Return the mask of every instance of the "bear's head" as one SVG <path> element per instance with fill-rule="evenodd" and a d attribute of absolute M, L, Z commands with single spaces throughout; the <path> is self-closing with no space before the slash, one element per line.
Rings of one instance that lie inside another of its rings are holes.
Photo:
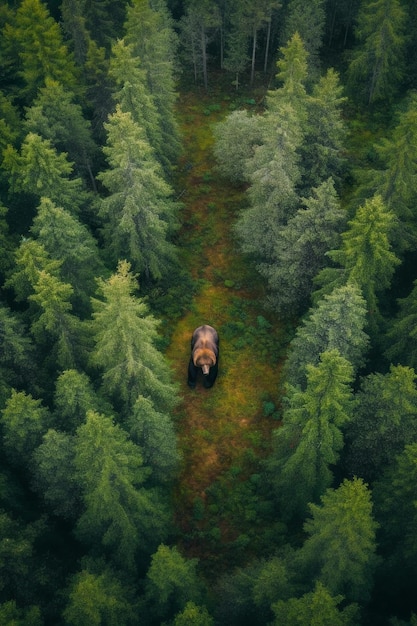
<path fill-rule="evenodd" d="M 206 377 L 209 373 L 210 367 L 213 367 L 216 363 L 216 356 L 213 351 L 207 348 L 202 348 L 204 349 L 199 349 L 195 350 L 193 357 L 194 365 L 202 368 L 202 372 Z"/>

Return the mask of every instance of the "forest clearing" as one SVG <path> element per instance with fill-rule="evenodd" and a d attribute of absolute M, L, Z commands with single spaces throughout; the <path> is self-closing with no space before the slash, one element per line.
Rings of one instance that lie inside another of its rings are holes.
<path fill-rule="evenodd" d="M 191 537 L 191 552 L 198 555 L 202 549 L 200 530 L 221 522 L 220 544 L 238 536 L 241 531 L 233 526 L 233 521 L 210 516 L 210 506 L 213 502 L 205 491 L 215 482 L 225 480 L 227 485 L 222 497 L 228 498 L 234 482 L 254 471 L 258 460 L 269 448 L 270 431 L 278 425 L 272 416 L 279 401 L 279 379 L 280 355 L 276 347 L 280 345 L 280 326 L 276 320 L 267 321 L 259 312 L 259 301 L 265 294 L 265 288 L 258 276 L 253 275 L 238 248 L 232 229 L 238 211 L 246 201 L 244 187 L 233 185 L 219 175 L 212 151 L 213 140 L 212 127 L 230 111 L 232 100 L 217 93 L 208 94 L 196 89 L 181 95 L 178 112 L 184 144 L 184 153 L 180 163 L 177 185 L 183 205 L 178 245 L 183 265 L 189 270 L 198 286 L 189 311 L 177 321 L 167 353 L 180 386 L 181 403 L 177 410 L 177 425 L 183 460 L 181 475 L 175 498 L 176 519 L 186 534 Z M 213 389 L 206 389 L 199 383 L 194 390 L 189 389 L 186 381 L 191 335 L 195 327 L 205 322 L 216 327 L 220 336 L 220 356 L 219 375 Z M 221 502 L 216 502 L 216 507 L 223 508 Z"/>

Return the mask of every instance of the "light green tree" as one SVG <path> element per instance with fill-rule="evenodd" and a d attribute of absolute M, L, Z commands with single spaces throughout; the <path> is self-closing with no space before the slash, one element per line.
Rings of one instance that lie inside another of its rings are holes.
<path fill-rule="evenodd" d="M 221 174 L 235 182 L 242 182 L 246 180 L 246 163 L 253 157 L 256 146 L 262 144 L 262 117 L 255 115 L 251 115 L 245 110 L 239 110 L 233 112 L 222 121 L 215 125 L 213 131 L 215 139 L 214 152 L 216 158 L 218 162 Z"/>
<path fill-rule="evenodd" d="M 355 32 L 357 43 L 352 55 L 348 70 L 348 78 L 350 90 L 354 98 L 370 105 L 376 102 L 390 100 L 394 96 L 403 77 L 405 56 L 407 14 L 403 3 L 398 0 L 367 0 L 360 5 Z"/>
<path fill-rule="evenodd" d="M 27 608 L 19 608 L 14 600 L 10 600 L 0 605 L 0 622 L 5 626 L 43 626 L 43 621 L 41 616 L 40 607 L 34 606 Z"/>
<path fill-rule="evenodd" d="M 171 381 L 171 373 L 168 364 L 155 345 L 158 335 L 158 321 L 148 313 L 148 307 L 144 300 L 134 296 L 137 286 L 135 278 L 130 272 L 130 265 L 125 261 L 119 263 L 118 271 L 106 281 L 100 280 L 99 287 L 102 298 L 93 300 L 93 319 L 91 328 L 95 343 L 91 356 L 91 363 L 102 371 L 102 389 L 106 395 L 111 397 L 129 413 L 140 395 L 151 400 L 156 411 L 166 411 L 173 407 L 176 400 L 176 388 Z"/>
<path fill-rule="evenodd" d="M 285 21 L 282 37 L 283 44 L 285 44 L 296 32 L 302 40 L 308 55 L 309 77 L 315 76 L 319 73 L 320 67 L 320 62 L 319 55 L 323 40 L 326 19 L 325 0 L 313 0 L 307 4 L 300 0 L 290 0 L 286 8 Z"/>
<path fill-rule="evenodd" d="M 60 262 L 60 275 L 63 281 L 70 283 L 74 290 L 73 304 L 76 311 L 80 316 L 86 316 L 90 311 L 90 298 L 96 291 L 96 277 L 104 274 L 104 265 L 100 257 L 97 242 L 85 225 L 81 223 L 79 219 L 66 210 L 57 206 L 49 198 L 42 198 L 30 231 L 37 237 L 37 241 L 45 248 L 51 258 Z"/>
<path fill-rule="evenodd" d="M 201 607 L 192 602 L 187 602 L 183 611 L 182 611 L 176 615 L 173 621 L 173 626 L 214 626 L 214 619 L 209 614 L 205 607 Z"/>
<path fill-rule="evenodd" d="M 345 598 L 342 595 L 332 596 L 328 590 L 321 582 L 317 582 L 314 591 L 307 593 L 300 598 L 292 598 L 286 601 L 282 600 L 272 605 L 275 618 L 271 625 L 274 626 L 280 626 L 284 624 L 287 626 L 303 626 L 310 624 L 316 626 L 357 626 L 359 615 L 359 609 L 357 605 L 351 604 L 342 608 L 338 608 Z"/>
<path fill-rule="evenodd" d="M 370 330 L 375 334 L 380 323 L 380 314 L 378 304 L 378 295 L 389 287 L 395 269 L 400 262 L 392 249 L 391 238 L 395 220 L 395 214 L 386 207 L 379 195 L 365 201 L 363 205 L 358 208 L 354 217 L 348 224 L 348 228 L 342 235 L 342 245 L 340 249 L 329 251 L 328 256 L 338 264 L 340 268 L 328 268 L 321 271 L 317 278 L 317 283 L 325 286 L 319 293 L 327 293 L 336 286 L 350 281 L 358 285 L 366 301 L 368 310 L 368 322 Z"/>
<path fill-rule="evenodd" d="M 376 548 L 376 531 L 378 526 L 373 517 L 371 494 L 363 479 L 355 478 L 351 480 L 345 479 L 337 489 L 328 489 L 321 499 L 321 505 L 310 504 L 311 518 L 305 522 L 304 528 L 308 536 L 299 553 L 299 564 L 303 567 L 308 581 L 318 579 L 332 595 L 342 594 L 348 602 L 362 602 L 368 600 L 373 584 L 373 574 L 377 563 Z"/>
<path fill-rule="evenodd" d="M 186 559 L 175 546 L 171 548 L 162 543 L 153 555 L 149 569 L 146 576 L 146 593 L 148 601 L 153 607 L 156 615 L 161 619 L 166 619 L 172 617 L 178 612 L 183 610 L 190 601 L 198 605 L 201 599 L 202 587 L 197 571 L 198 559 Z"/>
<path fill-rule="evenodd" d="M 105 624 L 109 626 L 118 626 L 122 623 L 127 626 L 137 623 L 137 616 L 129 602 L 126 587 L 109 568 L 99 573 L 91 572 L 85 569 L 73 576 L 68 592 L 68 601 L 63 613 L 64 623 L 69 626 L 101 626 Z"/>
<path fill-rule="evenodd" d="M 108 136 L 107 145 L 104 149 L 109 165 L 109 169 L 100 173 L 98 177 L 110 193 L 101 201 L 100 214 L 104 222 L 104 238 L 113 263 L 127 257 L 134 269 L 142 274 L 145 280 L 158 279 L 170 270 L 175 262 L 175 247 L 168 239 L 173 233 L 176 222 L 177 205 L 172 198 L 172 189 L 164 180 L 160 167 L 154 156 L 143 129 L 135 123 L 130 113 L 124 113 L 119 105 L 106 126 Z"/>
<path fill-rule="evenodd" d="M 346 360 L 336 350 L 321 353 L 318 366 L 306 365 L 307 385 L 304 392 L 295 387 L 288 386 L 281 427 L 274 431 L 274 449 L 267 465 L 275 491 L 275 496 L 280 504 L 283 516 L 289 518 L 295 514 L 303 519 L 309 502 L 318 502 L 319 498 L 331 484 L 333 476 L 331 467 L 337 464 L 343 445 L 343 437 L 342 428 L 351 420 L 353 408 L 351 384 L 353 377 L 352 365 Z"/>
<path fill-rule="evenodd" d="M 43 436 L 48 429 L 51 419 L 50 411 L 43 405 L 41 400 L 35 399 L 29 394 L 12 390 L 10 397 L 7 399 L 6 404 L 1 413 L 1 420 L 3 435 L 3 446 L 8 460 L 14 465 L 27 469 L 30 465 L 32 454 L 41 442 Z"/>
<path fill-rule="evenodd" d="M 52 145 L 50 140 L 43 139 L 39 134 L 29 133 L 23 142 L 20 153 L 14 148 L 9 145 L 4 152 L 2 167 L 6 172 L 9 179 L 10 191 L 15 194 L 22 193 L 29 193 L 37 199 L 47 197 L 59 206 L 63 207 L 73 214 L 77 214 L 86 203 L 88 195 L 83 186 L 81 178 L 72 176 L 73 170 L 72 164 L 68 161 L 65 153 L 58 153 Z"/>
<path fill-rule="evenodd" d="M 115 564 L 127 571 L 135 572 L 139 550 L 149 554 L 166 535 L 169 525 L 169 517 L 167 507 L 156 492 L 143 487 L 150 470 L 144 467 L 140 448 L 130 440 L 127 433 L 110 418 L 89 410 L 85 423 L 77 429 L 75 444 L 75 479 L 82 492 L 83 511 L 77 522 L 76 531 L 77 537 L 91 547 L 110 557 Z"/>

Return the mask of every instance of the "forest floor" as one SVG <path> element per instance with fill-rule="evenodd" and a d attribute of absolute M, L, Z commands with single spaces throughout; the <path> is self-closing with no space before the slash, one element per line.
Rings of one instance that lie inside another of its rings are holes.
<path fill-rule="evenodd" d="M 181 402 L 176 413 L 179 444 L 182 455 L 182 467 L 174 498 L 177 523 L 183 539 L 183 548 L 189 555 L 209 560 L 216 569 L 223 566 L 238 545 L 245 549 L 252 520 L 256 507 L 256 473 L 260 460 L 269 450 L 271 429 L 278 427 L 279 387 L 279 369 L 288 336 L 277 320 L 263 309 L 262 302 L 265 292 L 262 281 L 238 250 L 232 227 L 247 198 L 244 188 L 233 185 L 219 175 L 213 154 L 213 126 L 234 108 L 256 107 L 254 100 L 193 91 L 181 94 L 178 113 L 185 149 L 179 167 L 176 187 L 183 206 L 180 217 L 182 225 L 178 238 L 182 264 L 190 273 L 197 288 L 189 309 L 176 322 L 167 354 L 180 388 Z M 219 375 L 213 388 L 205 389 L 199 381 L 194 391 L 188 388 L 186 381 L 192 331 L 204 322 L 218 329 L 220 340 Z"/>

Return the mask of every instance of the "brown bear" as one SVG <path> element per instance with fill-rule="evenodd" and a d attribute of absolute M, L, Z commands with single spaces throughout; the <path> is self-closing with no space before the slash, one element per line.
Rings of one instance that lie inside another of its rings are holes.
<path fill-rule="evenodd" d="M 192 336 L 191 343 L 191 355 L 188 368 L 188 385 L 193 389 L 196 385 L 198 372 L 201 370 L 203 375 L 204 385 L 207 389 L 213 386 L 218 373 L 219 347 L 219 339 L 217 331 L 211 326 L 207 325 L 202 325 L 195 329 Z"/>

